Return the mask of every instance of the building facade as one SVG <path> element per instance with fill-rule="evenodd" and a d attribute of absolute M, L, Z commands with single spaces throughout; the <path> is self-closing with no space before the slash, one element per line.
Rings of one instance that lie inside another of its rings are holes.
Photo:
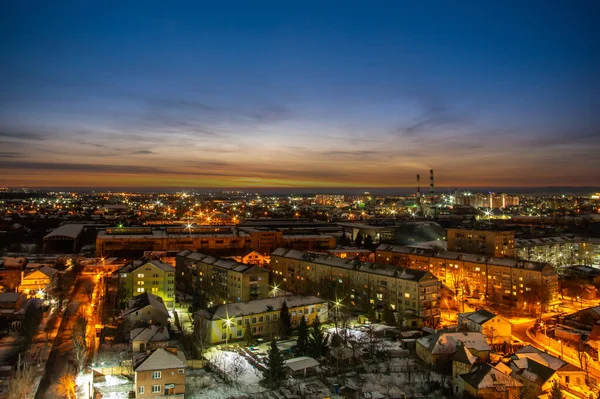
<path fill-rule="evenodd" d="M 594 238 L 576 237 L 558 236 L 556 237 L 548 237 L 533 239 L 524 239 L 516 240 L 516 256 L 521 259 L 543 262 L 549 263 L 557 267 L 568 265 L 587 265 L 595 267 L 600 267 L 600 239 Z"/>
<path fill-rule="evenodd" d="M 252 335 L 257 337 L 277 334 L 280 312 L 284 301 L 288 308 L 293 329 L 299 324 L 303 316 L 306 320 L 308 325 L 312 325 L 317 315 L 321 322 L 326 322 L 329 316 L 327 300 L 311 296 L 292 295 L 290 296 L 283 296 L 244 302 L 225 304 L 206 309 L 198 313 L 195 320 L 196 328 L 202 327 L 209 344 L 215 344 L 243 339 L 246 329 L 251 329 Z"/>
<path fill-rule="evenodd" d="M 429 272 L 361 261 L 353 259 L 344 259 L 332 256 L 279 248 L 271 254 L 271 268 L 275 285 L 282 289 L 299 294 L 310 294 L 336 301 L 343 299 L 344 305 L 367 312 L 373 309 L 381 311 L 386 305 L 396 312 L 396 316 L 409 326 L 436 325 L 440 317 L 440 282 Z"/>
<path fill-rule="evenodd" d="M 497 257 L 515 257 L 515 245 L 514 232 L 510 231 L 493 231 L 475 230 L 447 229 L 448 251 L 462 252 Z"/>
<path fill-rule="evenodd" d="M 507 258 L 489 257 L 464 253 L 401 246 L 381 245 L 377 248 L 375 258 L 376 262 L 388 263 L 399 266 L 422 270 L 427 270 L 437 277 L 441 282 L 463 298 L 470 296 L 488 300 L 495 303 L 511 307 L 520 308 L 530 313 L 539 312 L 543 310 L 556 309 L 560 304 L 559 295 L 558 276 L 554 267 L 546 263 Z"/>
<path fill-rule="evenodd" d="M 185 392 L 187 363 L 183 353 L 179 352 L 175 349 L 168 348 L 168 349 L 159 348 L 150 354 L 141 357 L 134 360 L 134 367 L 135 377 L 134 382 L 135 394 L 135 398 L 144 399 L 156 399 L 160 398 L 183 399 Z"/>
<path fill-rule="evenodd" d="M 242 302 L 257 299 L 266 298 L 269 293 L 269 271 L 260 267 L 250 264 L 239 263 L 231 259 L 224 259 L 219 257 L 191 251 L 182 251 L 176 257 L 176 266 L 178 289 L 190 294 L 201 292 L 205 294 L 209 302 L 219 303 L 223 301 L 230 302 Z"/>
<path fill-rule="evenodd" d="M 168 264 L 155 260 L 144 262 L 136 261 L 122 268 L 117 272 L 119 279 L 120 289 L 123 290 L 125 299 L 147 292 L 162 298 L 165 304 L 169 308 L 173 308 L 175 301 L 175 268 Z"/>

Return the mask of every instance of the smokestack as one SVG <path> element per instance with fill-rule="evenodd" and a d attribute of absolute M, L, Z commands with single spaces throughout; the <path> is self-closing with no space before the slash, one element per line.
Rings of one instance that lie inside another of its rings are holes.
<path fill-rule="evenodd" d="M 432 202 L 433 204 L 434 196 L 434 172 L 432 168 L 430 171 L 430 193 Z"/>
<path fill-rule="evenodd" d="M 420 199 L 421 194 L 420 191 L 420 175 L 418 174 L 416 175 L 417 181 L 417 199 Z"/>

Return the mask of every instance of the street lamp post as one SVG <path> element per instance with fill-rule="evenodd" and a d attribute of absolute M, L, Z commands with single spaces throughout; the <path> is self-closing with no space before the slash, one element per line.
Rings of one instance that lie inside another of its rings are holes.
<path fill-rule="evenodd" d="M 558 341 L 560 345 L 561 353 L 561 361 L 564 357 L 563 350 L 563 343 L 561 339 L 558 340 Z"/>
<path fill-rule="evenodd" d="M 226 337 L 225 344 L 227 347 L 228 341 L 230 330 L 231 323 L 232 323 L 230 319 L 226 319 L 225 323 L 226 325 Z"/>

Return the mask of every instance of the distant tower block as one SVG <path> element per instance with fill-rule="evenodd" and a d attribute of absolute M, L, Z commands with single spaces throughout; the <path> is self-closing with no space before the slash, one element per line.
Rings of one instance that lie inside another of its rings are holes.
<path fill-rule="evenodd" d="M 417 199 L 420 203 L 421 192 L 420 194 L 420 174 L 418 174 L 416 175 L 417 183 Z"/>
<path fill-rule="evenodd" d="M 430 171 L 430 193 L 432 204 L 434 201 L 434 172 L 432 168 Z"/>

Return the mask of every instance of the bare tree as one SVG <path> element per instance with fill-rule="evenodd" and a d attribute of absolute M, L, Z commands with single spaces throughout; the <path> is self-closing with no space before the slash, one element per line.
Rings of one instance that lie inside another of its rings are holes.
<path fill-rule="evenodd" d="M 204 318 L 201 314 L 196 320 L 194 324 L 194 328 L 193 332 L 191 336 L 191 343 L 192 341 L 194 351 L 196 356 L 201 357 L 204 353 L 209 344 L 209 340 L 210 330 L 208 327 L 208 323 L 206 323 Z"/>
<path fill-rule="evenodd" d="M 11 272 L 7 271 L 3 273 L 0 281 L 0 285 L 4 286 L 8 292 L 14 292 L 21 282 L 21 279 L 20 272 Z"/>
<path fill-rule="evenodd" d="M 244 360 L 240 355 L 234 357 L 228 366 L 227 371 L 228 376 L 229 376 L 236 386 L 239 386 L 238 382 L 245 369 L 244 364 Z"/>
<path fill-rule="evenodd" d="M 92 281 L 88 279 L 85 280 L 84 279 L 82 283 L 83 287 L 83 291 L 91 302 L 92 298 L 94 290 L 94 285 Z"/>
<path fill-rule="evenodd" d="M 72 340 L 74 347 L 74 354 L 77 361 L 78 368 L 82 368 L 87 348 L 87 341 L 86 337 L 87 325 L 87 319 L 85 315 L 81 312 L 77 314 L 72 331 Z"/>
<path fill-rule="evenodd" d="M 8 394 L 7 399 L 21 399 L 29 397 L 32 392 L 35 378 L 37 374 L 33 367 L 27 366 L 21 367 L 19 360 L 16 373 L 12 378 L 8 380 L 7 387 Z"/>
<path fill-rule="evenodd" d="M 485 335 L 488 340 L 489 344 L 493 347 L 494 345 L 494 341 L 496 333 L 496 331 L 495 327 L 491 326 L 487 327 L 486 326 L 483 330 L 483 334 Z"/>

